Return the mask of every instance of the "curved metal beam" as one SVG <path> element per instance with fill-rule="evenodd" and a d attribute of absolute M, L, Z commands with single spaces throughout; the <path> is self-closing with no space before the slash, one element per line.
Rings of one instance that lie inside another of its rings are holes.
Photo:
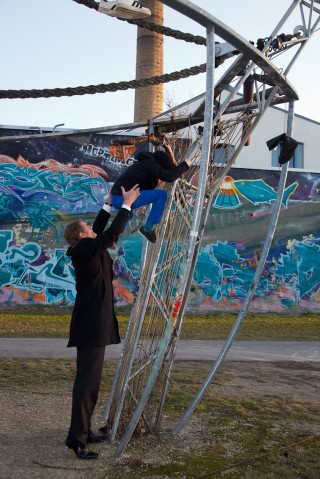
<path fill-rule="evenodd" d="M 294 88 L 284 75 L 269 61 L 267 57 L 243 37 L 211 14 L 187 0 L 160 0 L 166 5 L 188 17 L 207 28 L 210 25 L 214 27 L 216 34 L 231 44 L 268 74 L 268 75 L 288 98 L 289 100 L 299 100 L 298 94 Z M 288 17 L 296 7 L 300 4 L 302 0 L 295 0 L 287 12 Z"/>

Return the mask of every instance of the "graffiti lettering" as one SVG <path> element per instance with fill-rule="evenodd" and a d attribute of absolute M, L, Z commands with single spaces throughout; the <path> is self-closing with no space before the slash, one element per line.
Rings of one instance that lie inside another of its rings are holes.
<path fill-rule="evenodd" d="M 111 164 L 118 165 L 124 165 L 129 166 L 133 163 L 134 159 L 135 158 L 131 157 L 126 160 L 121 160 L 111 155 L 108 147 L 94 146 L 96 145 L 90 144 L 83 144 L 80 149 L 80 150 L 85 156 L 95 158 L 102 158 L 108 160 Z"/>

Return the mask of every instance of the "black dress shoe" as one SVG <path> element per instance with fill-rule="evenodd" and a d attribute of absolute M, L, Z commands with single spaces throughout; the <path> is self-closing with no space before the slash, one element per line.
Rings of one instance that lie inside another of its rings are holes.
<path fill-rule="evenodd" d="M 94 433 L 90 432 L 89 433 L 87 439 L 88 443 L 100 443 L 105 442 L 110 440 L 110 435 L 107 434 L 103 435 L 95 435 Z"/>
<path fill-rule="evenodd" d="M 66 446 L 74 451 L 76 455 L 79 459 L 97 459 L 99 455 L 99 454 L 89 450 L 87 447 L 72 444 L 72 443 L 67 440 L 66 441 Z"/>

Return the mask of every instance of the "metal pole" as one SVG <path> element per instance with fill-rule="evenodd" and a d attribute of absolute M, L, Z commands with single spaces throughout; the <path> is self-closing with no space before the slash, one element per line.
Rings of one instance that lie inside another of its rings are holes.
<path fill-rule="evenodd" d="M 75 129 L 60 131 L 53 131 L 49 133 L 34 134 L 30 134 L 18 136 L 8 136 L 0 137 L 0 143 L 7 141 L 14 141 L 19 142 L 25 140 L 33 140 L 49 138 L 55 138 L 67 136 L 81 136 L 87 134 L 115 132 L 121 129 L 122 135 L 128 133 L 122 130 L 131 130 L 137 128 L 147 127 L 148 126 L 146 122 L 140 122 L 138 123 L 131 123 L 102 127 L 74 130 Z"/>
<path fill-rule="evenodd" d="M 185 425 L 189 419 L 210 385 L 225 357 L 242 323 L 251 301 L 253 297 L 261 275 L 263 271 L 275 232 L 280 211 L 286 182 L 288 167 L 288 162 L 282 166 L 281 172 L 277 196 L 275 202 L 266 239 L 258 265 L 255 274 L 245 301 L 242 307 L 224 346 L 217 358 L 212 368 L 191 404 L 175 427 L 172 432 L 173 435 L 178 434 Z M 289 103 L 287 130 L 288 135 L 292 136 L 294 112 L 294 101 Z"/>

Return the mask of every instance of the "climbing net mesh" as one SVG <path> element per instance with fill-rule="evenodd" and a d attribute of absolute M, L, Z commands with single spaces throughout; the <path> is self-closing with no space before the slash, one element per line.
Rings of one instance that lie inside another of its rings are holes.
<path fill-rule="evenodd" d="M 133 307 L 124 347 L 106 409 L 107 428 L 111 429 L 113 438 L 119 437 L 120 441 L 119 452 L 132 434 L 140 436 L 146 433 L 159 433 L 173 362 L 181 329 L 184 311 L 205 227 L 212 202 L 224 178 L 243 147 L 250 142 L 250 136 L 262 116 L 270 105 L 289 101 L 286 93 L 277 87 L 270 76 L 266 75 L 258 66 L 239 55 L 233 64 L 215 86 L 215 102 L 211 149 L 206 179 L 204 200 L 202 205 L 196 204 L 198 188 L 204 186 L 199 184 L 199 157 L 201 157 L 201 135 L 185 154 L 187 158 L 192 158 L 192 166 L 186 179 L 177 181 L 171 189 L 165 214 L 159 229 L 160 237 L 157 245 L 149 250 L 140 280 L 138 293 Z M 261 46 L 261 52 L 273 54 L 274 48 L 282 50 L 283 44 L 278 40 L 266 39 Z M 200 226 L 195 247 L 190 239 L 194 215 L 200 206 Z M 240 101 L 235 95 L 243 86 L 244 93 Z M 235 80 L 243 70 L 243 82 Z M 248 95 L 244 92 L 250 84 Z M 200 106 L 196 111 L 204 113 Z M 232 81 L 236 81 L 235 85 L 231 88 Z"/>
<path fill-rule="evenodd" d="M 169 198 L 159 231 L 158 246 L 150 249 L 139 283 L 139 289 L 133 307 L 122 356 L 118 369 L 113 398 L 109 412 L 107 426 L 113 430 L 114 435 L 121 437 L 127 427 L 133 411 L 142 395 L 158 354 L 162 347 L 163 338 L 169 335 L 170 339 L 166 341 L 163 361 L 154 387 L 135 431 L 135 435 L 159 431 L 167 388 L 181 326 L 181 315 L 177 312 L 185 298 L 179 294 L 181 282 L 184 278 L 186 262 L 190 253 L 188 249 L 193 207 L 197 191 L 200 147 L 193 154 L 193 165 L 185 178 L 177 181 L 169 191 Z M 235 119 L 225 119 L 215 130 L 213 144 L 219 142 L 219 148 L 210 165 L 207 179 L 205 201 L 201 212 L 202 218 L 201 223 L 205 225 L 213 197 L 214 188 L 221 183 L 231 159 L 229 154 L 230 146 L 240 145 L 244 129 L 248 129 L 257 116 L 246 116 L 242 113 Z"/>

